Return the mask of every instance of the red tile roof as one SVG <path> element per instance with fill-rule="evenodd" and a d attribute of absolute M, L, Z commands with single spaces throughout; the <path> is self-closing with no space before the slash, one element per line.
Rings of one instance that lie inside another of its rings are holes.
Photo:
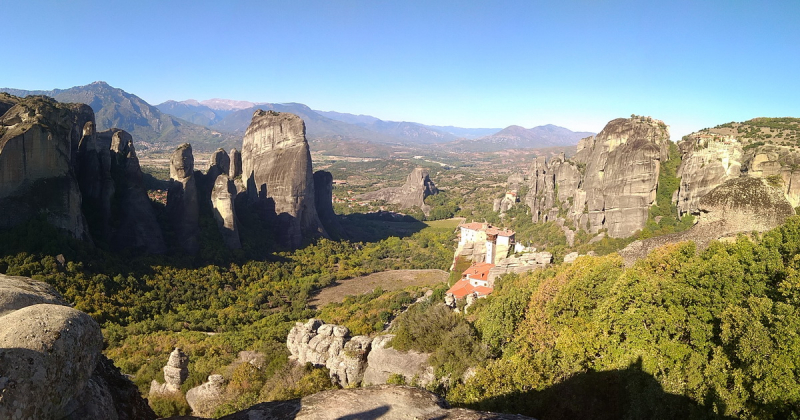
<path fill-rule="evenodd" d="M 480 286 L 474 286 L 470 284 L 469 280 L 463 279 L 455 283 L 446 293 L 452 294 L 456 299 L 464 299 L 468 294 L 476 293 L 479 297 L 489 295 L 493 289 L 488 287 Z"/>
<path fill-rule="evenodd" d="M 494 264 L 488 263 L 478 263 L 474 264 L 468 268 L 462 273 L 462 277 L 468 277 L 473 279 L 482 280 L 487 280 L 490 269 L 494 267 Z"/>
<path fill-rule="evenodd" d="M 471 230 L 480 231 L 484 231 L 489 235 L 512 236 L 515 232 L 511 230 L 500 229 L 489 224 L 480 223 L 476 222 L 462 224 L 459 226 Z"/>
<path fill-rule="evenodd" d="M 474 222 L 470 223 L 463 224 L 460 226 L 471 230 L 481 230 L 484 228 L 484 224 L 482 223 L 477 222 Z"/>

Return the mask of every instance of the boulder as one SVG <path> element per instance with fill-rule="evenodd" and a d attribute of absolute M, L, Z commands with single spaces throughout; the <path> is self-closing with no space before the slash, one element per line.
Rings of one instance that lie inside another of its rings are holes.
<path fill-rule="evenodd" d="M 170 160 L 170 174 L 171 180 L 167 200 L 167 213 L 169 214 L 170 222 L 174 227 L 180 248 L 185 252 L 192 255 L 196 254 L 199 249 L 199 207 L 197 186 L 194 174 L 194 160 L 190 143 L 183 143 L 173 153 Z"/>
<path fill-rule="evenodd" d="M 222 375 L 215 374 L 208 377 L 208 381 L 186 392 L 186 400 L 192 410 L 194 415 L 208 417 L 212 416 L 217 407 L 226 401 L 225 392 L 224 379 Z"/>
<path fill-rule="evenodd" d="M 376 385 L 385 384 L 392 374 L 402 375 L 407 383 L 413 383 L 425 386 L 431 383 L 436 379 L 433 369 L 428 363 L 429 354 L 412 351 L 402 352 L 386 346 L 394 338 L 393 334 L 375 337 L 372 342 L 372 347 L 367 358 L 367 367 L 364 373 L 363 383 L 367 385 Z"/>
<path fill-rule="evenodd" d="M 235 207 L 235 202 L 237 191 L 234 181 L 224 174 L 217 175 L 211 195 L 211 201 L 214 217 L 225 244 L 228 249 L 239 249 L 242 247 L 239 234 L 239 223 L 236 216 Z"/>
<path fill-rule="evenodd" d="M 304 238 L 323 236 L 327 235 L 317 215 L 311 157 L 305 134 L 305 125 L 302 119 L 295 114 L 256 110 L 244 137 L 242 147 L 242 168 L 248 194 L 252 201 L 260 203 L 264 210 L 265 217 L 279 234 L 284 245 L 293 248 L 298 247 Z"/>
<path fill-rule="evenodd" d="M 135 385 L 126 378 L 100 353 L 103 341 L 99 326 L 91 317 L 65 305 L 60 295 L 48 284 L 27 278 L 0 275 L 0 396 L 0 419 L 32 419 L 55 418 L 69 420 L 102 420 L 155 419 L 155 415 L 140 395 Z"/>

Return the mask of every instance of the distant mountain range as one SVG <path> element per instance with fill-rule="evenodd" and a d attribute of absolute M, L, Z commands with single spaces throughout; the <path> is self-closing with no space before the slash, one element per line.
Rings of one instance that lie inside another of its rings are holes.
<path fill-rule="evenodd" d="M 262 109 L 294 113 L 306 122 L 307 136 L 310 140 L 323 140 L 327 142 L 382 143 L 395 146 L 413 147 L 432 147 L 470 151 L 486 151 L 519 148 L 533 148 L 576 145 L 579 139 L 594 133 L 576 133 L 565 128 L 549 125 L 527 129 L 517 126 L 502 128 L 468 128 L 426 125 L 412 122 L 385 121 L 369 115 L 359 115 L 330 111 L 318 111 L 300 103 L 258 103 L 225 99 L 170 101 L 154 106 L 136 96 L 102 82 L 95 82 L 88 85 L 64 89 L 30 91 L 6 88 L 0 90 L 17 96 L 44 95 L 52 97 L 61 102 L 79 102 L 89 104 L 94 110 L 99 131 L 116 126 L 130 132 L 141 146 L 152 149 L 170 149 L 183 142 L 190 142 L 199 151 L 209 151 L 221 147 L 238 147 L 255 110 Z"/>
<path fill-rule="evenodd" d="M 100 131 L 115 127 L 123 129 L 131 133 L 140 147 L 152 149 L 170 148 L 187 141 L 211 150 L 221 147 L 228 147 L 241 141 L 241 137 L 211 129 L 203 125 L 190 122 L 161 111 L 137 96 L 111 86 L 104 82 L 95 82 L 88 85 L 63 89 L 29 91 L 17 89 L 3 88 L 0 91 L 9 93 L 16 96 L 43 95 L 51 97 L 61 102 L 86 103 L 95 111 L 96 127 Z"/>

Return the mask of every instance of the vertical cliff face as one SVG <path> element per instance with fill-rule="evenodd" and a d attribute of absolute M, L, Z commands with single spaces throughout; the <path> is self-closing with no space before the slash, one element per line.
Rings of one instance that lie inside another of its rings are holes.
<path fill-rule="evenodd" d="M 643 227 L 647 220 L 649 207 L 655 202 L 660 163 L 668 158 L 669 138 L 668 128 L 663 122 L 647 117 L 633 117 L 629 119 L 617 119 L 612 121 L 595 137 L 584 138 L 580 141 L 576 155 L 570 161 L 561 156 L 547 162 L 541 157 L 534 161 L 530 171 L 529 191 L 525 201 L 531 208 L 534 221 L 556 220 L 560 213 L 575 221 L 578 226 L 594 233 L 606 228 L 610 237 L 627 237 Z"/>
<path fill-rule="evenodd" d="M 688 136 L 678 144 L 682 155 L 682 161 L 677 174 L 682 179 L 676 197 L 678 210 L 682 214 L 700 214 L 699 203 L 701 198 L 726 181 L 740 177 L 743 154 L 742 144 L 732 138 L 696 136 Z"/>
<path fill-rule="evenodd" d="M 132 136 L 124 130 L 112 129 L 98 134 L 98 143 L 102 149 L 110 152 L 109 156 L 111 171 L 113 178 L 113 188 L 103 190 L 103 203 L 110 203 L 112 196 L 116 196 L 118 213 L 111 216 L 115 219 L 115 226 L 112 230 L 110 242 L 112 249 L 124 249 L 131 248 L 141 250 L 148 253 L 160 254 L 166 252 L 166 246 L 163 235 L 147 192 L 138 158 L 136 154 Z M 106 159 L 104 154 L 100 154 L 102 160 Z"/>
<path fill-rule="evenodd" d="M 226 247 L 230 249 L 241 249 L 241 243 L 239 233 L 239 223 L 235 211 L 235 199 L 237 194 L 237 190 L 233 181 L 226 174 L 221 174 L 216 177 L 211 195 L 211 200 L 214 216 Z"/>
<path fill-rule="evenodd" d="M 251 123 L 244 136 L 242 148 L 242 168 L 247 187 L 247 191 L 252 200 L 262 204 L 268 218 L 286 246 L 293 247 L 299 246 L 304 238 L 316 236 L 327 236 L 318 216 L 315 206 L 315 194 L 310 153 L 305 136 L 305 124 L 301 118 L 293 114 L 259 110 L 254 113 Z"/>
<path fill-rule="evenodd" d="M 61 104 L 43 96 L 20 99 L 0 117 L 0 227 L 10 227 L 23 222 L 40 213 L 53 225 L 68 231 L 76 238 L 86 239 L 90 238 L 85 218 L 82 212 L 82 200 L 75 174 L 77 162 L 77 146 L 83 136 L 84 126 L 93 120 L 92 109 L 85 105 Z M 10 104 L 10 99 L 3 108 Z"/>
<path fill-rule="evenodd" d="M 171 157 L 170 166 L 171 185 L 168 191 L 167 206 L 167 211 L 170 217 L 170 221 L 175 229 L 180 247 L 188 254 L 196 254 L 199 249 L 199 207 L 197 186 L 194 174 L 194 160 L 191 145 L 185 143 L 177 148 Z"/>

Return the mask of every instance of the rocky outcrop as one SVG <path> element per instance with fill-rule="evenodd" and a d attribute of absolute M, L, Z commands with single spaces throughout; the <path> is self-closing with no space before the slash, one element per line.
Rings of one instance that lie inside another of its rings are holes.
<path fill-rule="evenodd" d="M 216 408 L 226 401 L 225 392 L 224 379 L 222 375 L 216 374 L 208 376 L 208 381 L 196 387 L 189 390 L 186 394 L 186 400 L 195 415 L 200 416 L 212 416 Z"/>
<path fill-rule="evenodd" d="M 677 175 L 681 180 L 677 195 L 677 206 L 680 214 L 699 214 L 699 200 L 712 190 L 727 180 L 739 177 L 743 155 L 742 145 L 733 138 L 718 138 L 703 136 L 688 136 L 678 144 L 682 155 L 682 160 Z"/>
<path fill-rule="evenodd" d="M 173 152 L 170 161 L 170 170 L 171 184 L 168 191 L 167 210 L 171 223 L 175 230 L 180 249 L 189 254 L 196 254 L 199 249 L 199 207 L 197 186 L 194 174 L 194 160 L 191 145 L 184 143 Z"/>
<path fill-rule="evenodd" d="M 780 182 L 773 182 L 774 186 L 782 190 L 793 207 L 800 206 L 800 173 L 797 169 L 800 165 L 800 153 L 791 146 L 781 146 L 774 144 L 767 144 L 762 146 L 750 149 L 744 152 L 741 171 L 752 177 L 774 179 Z"/>
<path fill-rule="evenodd" d="M 0 117 L 0 228 L 8 228 L 25 222 L 38 215 L 42 215 L 50 224 L 68 231 L 73 237 L 89 240 L 90 236 L 85 218 L 82 212 L 82 198 L 76 176 L 77 150 L 87 122 L 93 122 L 93 113 L 87 105 L 61 104 L 43 96 L 20 99 Z"/>
<path fill-rule="evenodd" d="M 169 357 L 167 364 L 163 369 L 165 383 L 161 384 L 156 380 L 152 381 L 149 393 L 151 397 L 172 394 L 180 392 L 181 385 L 185 382 L 188 377 L 188 369 L 189 357 L 178 348 L 175 348 Z"/>
<path fill-rule="evenodd" d="M 431 208 L 424 203 L 424 198 L 438 193 L 438 189 L 430 178 L 427 170 L 423 168 L 415 168 L 408 176 L 404 185 L 399 187 L 389 187 L 356 196 L 355 199 L 363 201 L 376 200 L 382 200 L 399 205 L 403 208 L 419 207 L 427 214 Z"/>
<path fill-rule="evenodd" d="M 294 114 L 257 110 L 244 136 L 242 147 L 242 168 L 248 194 L 253 202 L 257 202 L 262 206 L 266 218 L 278 233 L 284 245 L 291 247 L 298 247 L 304 238 L 327 235 L 318 217 L 314 201 L 315 194 L 310 153 L 305 136 L 305 125 L 302 119 Z"/>
<path fill-rule="evenodd" d="M 660 163 L 668 158 L 669 136 L 668 128 L 663 122 L 647 117 L 633 117 L 629 119 L 617 119 L 612 121 L 595 137 L 588 137 L 579 142 L 576 155 L 569 161 L 560 156 L 547 162 L 541 157 L 535 160 L 530 170 L 529 191 L 525 201 L 531 209 L 535 222 L 554 220 L 562 214 L 576 222 L 577 226 L 594 233 L 607 228 L 609 236 L 617 238 L 629 236 L 644 226 L 647 220 L 649 207 L 655 202 Z"/>
<path fill-rule="evenodd" d="M 230 165 L 228 174 L 229 178 L 234 179 L 242 175 L 242 158 L 241 153 L 236 149 L 232 149 L 229 156 L 230 160 Z"/>
<path fill-rule="evenodd" d="M 553 258 L 552 254 L 548 252 L 528 252 L 520 255 L 501 259 L 496 263 L 495 267 L 491 268 L 487 277 L 489 284 L 493 284 L 496 279 L 503 274 L 512 273 L 524 273 L 539 268 L 545 267 L 551 263 Z"/>
<path fill-rule="evenodd" d="M 343 238 L 344 234 L 338 219 L 333 208 L 333 175 L 329 172 L 320 170 L 314 173 L 315 196 L 315 204 L 318 215 L 327 232 L 334 238 Z"/>
<path fill-rule="evenodd" d="M 457 408 L 450 408 L 444 399 L 424 389 L 406 386 L 382 385 L 369 387 L 325 391 L 299 399 L 288 401 L 260 403 L 246 410 L 223 417 L 219 420 L 287 419 L 304 420 L 339 419 L 373 419 L 390 420 L 413 419 L 466 420 L 524 420 L 529 418 L 521 415 L 490 413 Z"/>
<path fill-rule="evenodd" d="M 636 241 L 619 252 L 628 266 L 637 260 L 645 257 L 653 250 L 664 245 L 685 241 L 694 241 L 700 250 L 704 249 L 711 241 L 754 231 L 763 232 L 779 226 L 789 217 L 795 214 L 795 210 L 780 189 L 769 185 L 765 179 L 746 177 L 741 177 L 728 180 L 705 195 L 699 200 L 698 207 L 699 214 L 697 224 L 687 231 Z"/>
<path fill-rule="evenodd" d="M 366 365 L 366 359 L 371 347 L 371 339 L 365 336 L 349 337 L 349 331 L 346 327 L 326 324 L 317 319 L 311 319 L 304 323 L 296 323 L 287 337 L 287 346 L 293 358 L 300 364 L 311 363 L 317 366 L 324 366 L 329 368 L 331 379 L 336 383 L 342 386 L 353 386 L 361 383 Z"/>
<path fill-rule="evenodd" d="M 150 253 L 158 254 L 166 252 L 166 246 L 160 226 L 145 187 L 142 172 L 131 135 L 123 130 L 113 129 L 98 134 L 98 144 L 101 150 L 110 150 L 111 173 L 114 177 L 114 186 L 110 193 L 115 196 L 118 201 L 118 214 L 110 216 L 116 218 L 115 227 L 111 232 L 111 248 L 116 249 L 135 249 Z M 103 212 L 111 207 L 110 203 L 113 197 L 109 196 L 109 189 L 103 188 Z M 104 160 L 105 152 L 98 154 Z"/>
<path fill-rule="evenodd" d="M 7 228 L 23 223 L 40 214 L 51 224 L 69 232 L 72 236 L 116 249 L 139 248 L 146 252 L 157 253 L 164 252 L 165 248 L 160 229 L 142 181 L 142 175 L 130 135 L 123 131 L 115 129 L 100 133 L 96 132 L 93 112 L 89 106 L 80 104 L 61 104 L 43 96 L 20 99 L 0 117 L 0 228 Z"/>
<path fill-rule="evenodd" d="M 241 249 L 241 243 L 239 233 L 239 223 L 236 216 L 235 209 L 235 202 L 237 191 L 233 180 L 223 173 L 217 176 L 211 195 L 211 201 L 214 217 L 225 244 L 228 249 Z"/>
<path fill-rule="evenodd" d="M 426 386 L 435 380 L 434 370 L 428 362 L 429 354 L 412 351 L 402 352 L 386 346 L 395 336 L 390 334 L 376 337 L 373 341 L 371 350 L 367 357 L 367 367 L 364 373 L 363 383 L 367 385 L 385 384 L 391 375 L 396 374 L 402 375 L 407 383 L 412 383 Z"/>
<path fill-rule="evenodd" d="M 138 395 L 138 391 L 129 392 L 136 387 L 123 377 L 100 353 L 103 341 L 99 326 L 91 317 L 65 305 L 59 294 L 47 284 L 23 277 L 8 277 L 0 274 L 0 405 L 0 418 L 17 419 L 36 419 L 53 418 L 98 420 L 105 419 L 155 418 L 154 414 Z"/>
<path fill-rule="evenodd" d="M 227 152 L 223 149 L 219 147 L 211 156 L 208 169 L 205 176 L 213 182 L 221 174 L 228 175 L 230 172 L 231 160 Z"/>

